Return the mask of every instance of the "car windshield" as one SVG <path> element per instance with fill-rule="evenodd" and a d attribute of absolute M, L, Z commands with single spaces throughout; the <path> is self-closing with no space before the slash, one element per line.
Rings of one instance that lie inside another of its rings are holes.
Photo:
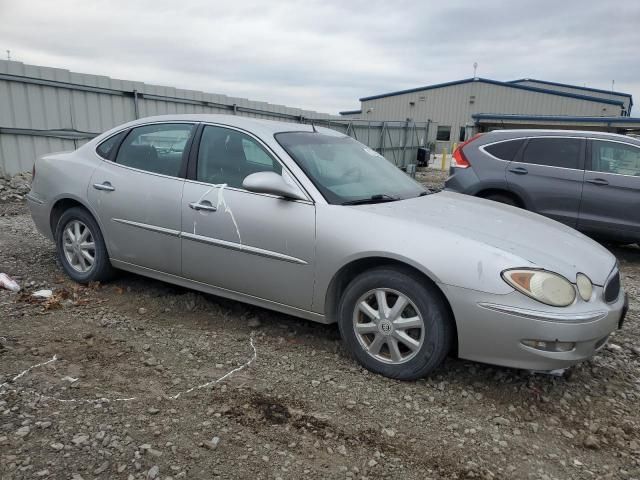
<path fill-rule="evenodd" d="M 426 194 L 427 190 L 375 151 L 349 137 L 307 132 L 290 132 L 277 134 L 276 139 L 280 144 L 305 172 L 330 204 L 350 204 L 373 203 L 411 198 Z"/>

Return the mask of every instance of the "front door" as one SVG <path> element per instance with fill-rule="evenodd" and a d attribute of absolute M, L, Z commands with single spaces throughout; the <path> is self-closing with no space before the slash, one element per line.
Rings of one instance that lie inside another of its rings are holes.
<path fill-rule="evenodd" d="M 114 260 L 172 274 L 179 275 L 181 271 L 180 247 L 181 205 L 186 158 L 186 149 L 194 128 L 193 124 L 173 123 L 141 126 L 131 130 L 121 144 L 114 161 L 104 160 L 94 173 L 89 186 L 88 197 L 101 222 L 110 256 Z"/>
<path fill-rule="evenodd" d="M 182 254 L 183 276 L 210 285 L 306 310 L 310 309 L 312 300 L 315 264 L 315 207 L 312 202 L 287 200 L 271 195 L 252 193 L 242 188 L 242 182 L 247 175 L 260 171 L 273 171 L 293 181 L 287 172 L 259 141 L 238 130 L 215 126 L 204 126 L 197 156 L 196 178 L 185 182 L 182 203 Z"/>
<path fill-rule="evenodd" d="M 585 231 L 623 239 L 640 239 L 640 147 L 626 143 L 615 141 L 597 140 L 590 140 L 590 157 L 587 166 L 579 220 L 579 228 Z"/>
<path fill-rule="evenodd" d="M 510 189 L 524 199 L 528 209 L 576 228 L 580 205 L 584 172 L 584 156 L 585 140 L 581 138 L 559 137 L 537 137 L 529 140 L 516 160 L 509 163 L 506 170 L 506 178 Z"/>

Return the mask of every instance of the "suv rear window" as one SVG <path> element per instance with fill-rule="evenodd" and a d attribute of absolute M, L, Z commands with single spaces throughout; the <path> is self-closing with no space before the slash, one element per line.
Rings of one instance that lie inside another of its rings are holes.
<path fill-rule="evenodd" d="M 580 169 L 580 155 L 582 140 L 574 138 L 534 138 L 529 140 L 522 157 L 522 162 L 531 164 L 576 169 Z"/>
<path fill-rule="evenodd" d="M 521 147 L 524 143 L 525 139 L 517 139 L 496 143 L 483 148 L 484 150 L 495 157 L 507 161 L 512 161 Z"/>

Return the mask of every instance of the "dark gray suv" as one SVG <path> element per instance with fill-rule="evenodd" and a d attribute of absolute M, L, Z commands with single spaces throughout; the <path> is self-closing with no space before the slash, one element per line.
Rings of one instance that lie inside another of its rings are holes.
<path fill-rule="evenodd" d="M 547 216 L 593 236 L 623 243 L 640 242 L 640 140 L 628 136 L 598 132 L 555 130 L 500 130 L 475 136 L 455 150 L 449 177 L 445 183 L 445 189 L 486 198 L 520 207 Z"/>

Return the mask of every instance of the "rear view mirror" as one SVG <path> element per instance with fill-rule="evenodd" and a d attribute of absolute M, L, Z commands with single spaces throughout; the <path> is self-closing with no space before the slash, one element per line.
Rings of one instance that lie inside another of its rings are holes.
<path fill-rule="evenodd" d="M 308 200 L 297 187 L 286 182 L 282 176 L 274 172 L 263 171 L 254 173 L 246 177 L 243 182 L 243 186 L 246 190 L 258 193 L 263 193 L 270 194 L 290 199 L 303 200 Z"/>

